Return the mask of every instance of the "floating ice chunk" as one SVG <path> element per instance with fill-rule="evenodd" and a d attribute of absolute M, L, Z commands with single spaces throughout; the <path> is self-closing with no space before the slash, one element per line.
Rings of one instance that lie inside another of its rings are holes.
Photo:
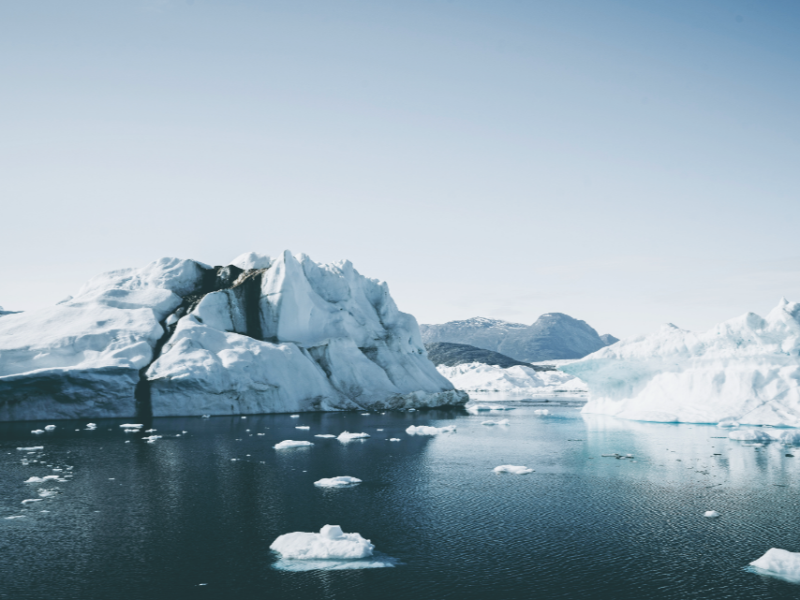
<path fill-rule="evenodd" d="M 402 440 L 398 438 L 397 438 L 391 438 L 387 441 L 394 442 L 398 442 Z"/>
<path fill-rule="evenodd" d="M 349 487 L 361 483 L 363 480 L 349 476 L 338 476 L 331 478 L 324 478 L 314 482 L 314 485 L 318 487 L 334 488 L 343 487 Z"/>
<path fill-rule="evenodd" d="M 15 519 L 25 518 L 25 515 L 15 515 L 13 516 L 5 517 L 6 520 L 10 520 Z"/>
<path fill-rule="evenodd" d="M 290 415 L 290 418 L 298 418 L 301 416 L 298 414 L 294 414 Z"/>
<path fill-rule="evenodd" d="M 151 435 L 149 436 L 141 438 L 149 443 L 153 443 L 157 440 L 162 438 L 162 436 L 158 435 Z"/>
<path fill-rule="evenodd" d="M 312 560 L 357 560 L 372 556 L 374 547 L 369 541 L 357 533 L 344 533 L 339 525 L 326 525 L 317 533 L 295 532 L 282 535 L 275 540 L 270 547 L 284 558 L 289 559 Z"/>
<path fill-rule="evenodd" d="M 17 447 L 18 452 L 19 451 L 33 451 L 42 450 L 45 448 L 42 446 L 33 446 L 31 447 Z"/>
<path fill-rule="evenodd" d="M 721 515 L 717 511 L 711 510 L 710 511 L 706 511 L 703 516 L 709 518 L 715 518 L 720 516 Z"/>
<path fill-rule="evenodd" d="M 381 432 L 385 430 L 382 428 L 377 428 L 376 431 L 380 431 Z"/>
<path fill-rule="evenodd" d="M 243 419 L 247 419 L 247 416 L 243 415 L 239 418 Z"/>
<path fill-rule="evenodd" d="M 43 499 L 41 498 L 37 498 L 35 499 L 26 499 L 21 502 L 24 506 L 25 505 L 37 502 L 43 501 Z"/>
<path fill-rule="evenodd" d="M 46 425 L 44 429 L 47 431 L 52 431 L 56 429 L 56 425 L 52 425 Z"/>
<path fill-rule="evenodd" d="M 153 433 L 157 431 L 157 429 L 153 428 L 149 429 L 144 431 L 147 433 Z"/>
<path fill-rule="evenodd" d="M 771 548 L 761 557 L 749 564 L 762 572 L 773 575 L 792 582 L 800 582 L 800 553 L 792 552 L 783 549 Z"/>
<path fill-rule="evenodd" d="M 332 434 L 317 434 L 313 437 L 322 438 L 335 438 L 338 437 Z"/>
<path fill-rule="evenodd" d="M 140 429 L 123 429 L 124 433 L 140 433 Z"/>
<path fill-rule="evenodd" d="M 772 437 L 768 432 L 751 428 L 739 429 L 741 430 L 731 431 L 728 435 L 728 437 L 733 440 L 742 441 L 771 441 Z"/>
<path fill-rule="evenodd" d="M 457 429 L 455 425 L 448 426 L 439 428 L 430 426 L 410 426 L 406 429 L 406 433 L 410 435 L 424 435 L 433 436 L 442 433 L 455 433 Z"/>
<path fill-rule="evenodd" d="M 368 413 L 361 413 L 361 416 L 368 416 L 371 414 L 367 412 Z"/>
<path fill-rule="evenodd" d="M 504 419 L 496 421 L 490 420 L 484 421 L 480 424 L 487 426 L 496 426 L 494 425 L 500 426 L 509 425 L 510 423 L 508 419 Z"/>
<path fill-rule="evenodd" d="M 310 428 L 310 426 L 297 426 L 294 428 L 301 430 L 309 430 Z"/>
<path fill-rule="evenodd" d="M 87 423 L 86 428 L 88 430 L 95 430 L 97 427 L 98 426 L 94 423 Z"/>
<path fill-rule="evenodd" d="M 31 433 L 36 435 L 43 434 L 44 432 L 44 430 L 40 429 L 34 429 L 36 430 L 32 430 Z"/>
<path fill-rule="evenodd" d="M 502 465 L 494 468 L 493 471 L 496 473 L 509 473 L 521 475 L 522 474 L 528 474 L 533 472 L 533 469 L 524 466 L 508 465 Z"/>
<path fill-rule="evenodd" d="M 209 419 L 210 417 L 210 415 L 208 414 L 205 414 L 201 415 L 201 418 L 205 419 Z"/>
<path fill-rule="evenodd" d="M 55 496 L 59 493 L 58 492 L 54 490 L 40 489 L 36 491 L 41 498 L 46 498 Z"/>
<path fill-rule="evenodd" d="M 538 410 L 534 410 L 534 414 L 538 416 L 546 416 L 550 415 L 550 411 L 547 409 L 536 409 Z"/>
<path fill-rule="evenodd" d="M 416 409 L 414 408 L 410 408 L 409 407 L 408 412 L 416 412 Z"/>
<path fill-rule="evenodd" d="M 343 443 L 347 443 L 357 439 L 365 439 L 370 437 L 370 435 L 366 433 L 352 433 L 345 431 L 338 436 L 338 440 Z"/>
<path fill-rule="evenodd" d="M 311 442 L 305 441 L 285 440 L 275 445 L 274 449 L 278 450 L 299 447 L 305 447 L 315 445 Z"/>
<path fill-rule="evenodd" d="M 124 424 L 118 426 L 121 428 L 126 429 L 141 429 L 143 426 L 143 424 L 135 424 L 128 423 Z"/>
<path fill-rule="evenodd" d="M 514 410 L 514 407 L 508 407 L 503 405 L 485 404 L 476 404 L 466 408 L 467 411 L 472 414 L 478 414 L 479 412 L 496 411 L 501 411 Z"/>
<path fill-rule="evenodd" d="M 740 426 L 740 423 L 735 419 L 731 418 L 721 419 L 717 425 L 718 428 L 736 428 Z"/>

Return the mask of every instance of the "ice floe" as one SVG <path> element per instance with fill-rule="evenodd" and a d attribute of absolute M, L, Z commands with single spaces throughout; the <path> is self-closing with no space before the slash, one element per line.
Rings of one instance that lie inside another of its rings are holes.
<path fill-rule="evenodd" d="M 43 450 L 45 446 L 33 446 L 29 447 L 17 447 L 18 452 L 19 451 L 34 451 Z"/>
<path fill-rule="evenodd" d="M 749 564 L 759 572 L 771 575 L 796 583 L 800 582 L 800 553 L 777 548 L 771 548 L 760 558 Z"/>
<path fill-rule="evenodd" d="M 349 487 L 361 483 L 363 480 L 350 476 L 339 476 L 331 478 L 324 478 L 314 482 L 314 486 L 321 487 L 330 488 Z"/>
<path fill-rule="evenodd" d="M 35 499 L 28 499 L 22 500 L 21 504 L 25 505 L 37 502 L 40 502 L 44 500 L 41 498 L 37 498 Z"/>
<path fill-rule="evenodd" d="M 36 429 L 31 431 L 32 434 L 39 435 L 44 433 L 46 432 L 42 429 Z"/>
<path fill-rule="evenodd" d="M 710 511 L 706 511 L 703 516 L 709 518 L 715 518 L 720 516 L 721 515 L 717 511 L 711 510 Z"/>
<path fill-rule="evenodd" d="M 46 425 L 44 429 L 47 431 L 52 431 L 56 429 L 56 425 L 52 425 Z"/>
<path fill-rule="evenodd" d="M 362 440 L 370 437 L 370 435 L 366 433 L 352 433 L 347 431 L 343 431 L 337 438 L 341 443 L 347 443 L 356 440 Z"/>
<path fill-rule="evenodd" d="M 310 428 L 310 426 L 296 426 L 295 429 L 302 430 L 309 430 Z"/>
<path fill-rule="evenodd" d="M 331 434 L 315 434 L 314 438 L 315 437 L 320 438 L 335 438 L 338 436 Z"/>
<path fill-rule="evenodd" d="M 494 468 L 493 471 L 496 473 L 508 473 L 521 475 L 522 474 L 528 474 L 534 472 L 533 469 L 524 466 L 510 465 L 501 465 Z"/>
<path fill-rule="evenodd" d="M 747 442 L 770 442 L 774 441 L 788 445 L 800 445 L 800 431 L 795 430 L 764 428 L 743 428 L 731 431 L 728 435 L 729 439 Z"/>
<path fill-rule="evenodd" d="M 118 426 L 121 428 L 126 429 L 140 429 L 145 425 L 141 424 L 136 424 L 126 423 Z"/>
<path fill-rule="evenodd" d="M 503 419 L 498 421 L 490 420 L 484 421 L 480 424 L 487 426 L 502 426 L 509 425 L 510 423 L 509 419 Z"/>
<path fill-rule="evenodd" d="M 410 426 L 406 429 L 406 433 L 410 435 L 421 435 L 434 436 L 443 433 L 454 433 L 458 430 L 455 425 L 452 425 L 439 428 L 431 426 Z"/>
<path fill-rule="evenodd" d="M 501 411 L 514 410 L 514 407 L 510 407 L 502 405 L 496 404 L 474 404 L 465 408 L 471 414 L 477 415 L 481 412 L 494 411 Z"/>
<path fill-rule="evenodd" d="M 286 449 L 300 447 L 306 447 L 315 445 L 311 442 L 305 441 L 285 440 L 272 447 L 277 450 Z"/>
<path fill-rule="evenodd" d="M 538 416 L 546 416 L 550 415 L 550 411 L 547 409 L 536 409 L 535 411 L 534 409 L 534 414 Z"/>
<path fill-rule="evenodd" d="M 358 560 L 373 556 L 374 545 L 357 533 L 344 533 L 339 525 L 325 525 L 318 533 L 296 532 L 281 535 L 271 544 L 270 549 L 280 554 L 283 559 L 306 560 Z"/>
<path fill-rule="evenodd" d="M 397 438 L 391 438 L 387 441 L 394 442 L 398 442 L 402 440 L 398 438 Z"/>

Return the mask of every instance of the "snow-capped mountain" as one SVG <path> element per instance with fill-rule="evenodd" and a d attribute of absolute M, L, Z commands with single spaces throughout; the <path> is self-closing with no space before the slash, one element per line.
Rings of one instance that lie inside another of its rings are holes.
<path fill-rule="evenodd" d="M 562 371 L 580 378 L 589 385 L 590 398 L 583 412 L 604 414 L 638 420 L 677 422 L 780 425 L 800 427 L 800 304 L 782 300 L 765 318 L 750 313 L 722 323 L 708 331 L 699 333 L 683 330 L 673 325 L 666 325 L 657 333 L 624 340 L 583 359 L 561 367 Z"/>
<path fill-rule="evenodd" d="M 320 266 L 306 256 L 283 253 L 277 260 L 250 252 L 224 267 L 213 267 L 191 260 L 164 258 L 139 269 L 124 269 L 95 276 L 72 298 L 46 309 L 2 316 L 0 320 L 0 420 L 232 414 L 367 408 L 390 408 L 465 404 L 468 398 L 436 371 L 426 354 L 415 318 L 398 310 L 385 283 L 359 275 L 349 261 Z"/>
<path fill-rule="evenodd" d="M 548 313 L 543 315 L 532 325 L 527 325 L 480 317 L 437 325 L 421 325 L 422 338 L 425 343 L 445 342 L 467 344 L 502 353 L 520 361 L 529 362 L 581 358 L 618 340 L 608 334 L 603 338 L 585 322 L 561 313 Z"/>

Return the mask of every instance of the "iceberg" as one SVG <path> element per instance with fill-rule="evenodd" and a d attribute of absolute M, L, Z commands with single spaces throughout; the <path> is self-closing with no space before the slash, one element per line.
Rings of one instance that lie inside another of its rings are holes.
<path fill-rule="evenodd" d="M 86 283 L 74 297 L 49 308 L 2 316 L 0 320 L 0 421 L 16 420 L 249 414 L 333 410 L 399 409 L 464 404 L 469 398 L 442 376 L 428 359 L 415 318 L 398 310 L 385 283 L 364 277 L 348 261 L 321 265 L 302 254 L 283 253 L 275 259 L 250 252 L 226 266 L 212 267 L 193 260 L 162 258 L 142 268 L 121 269 L 97 276 Z"/>
<path fill-rule="evenodd" d="M 528 474 L 533 472 L 533 469 L 524 466 L 510 465 L 501 465 L 494 468 L 493 471 L 496 473 L 508 473 L 521 475 L 522 474 Z"/>
<path fill-rule="evenodd" d="M 337 438 L 340 442 L 345 443 L 358 439 L 365 439 L 370 437 L 370 435 L 366 433 L 352 433 L 344 431 Z"/>
<path fill-rule="evenodd" d="M 448 379 L 457 389 L 464 390 L 474 397 L 487 396 L 502 394 L 506 398 L 510 397 L 519 398 L 565 393 L 576 395 L 585 394 L 587 390 L 586 384 L 578 378 L 558 370 L 546 371 L 535 370 L 532 366 L 524 366 L 518 365 L 505 368 L 498 366 L 474 362 L 451 367 L 443 365 L 437 366 L 438 372 Z"/>
<path fill-rule="evenodd" d="M 363 480 L 349 476 L 339 476 L 331 478 L 324 478 L 314 482 L 314 486 L 321 487 L 330 488 L 349 487 L 361 483 Z"/>
<path fill-rule="evenodd" d="M 624 340 L 579 360 L 560 367 L 562 371 L 582 379 L 589 387 L 590 397 L 582 412 L 647 421 L 763 425 L 800 427 L 800 304 L 783 299 L 765 318 L 752 313 L 724 322 L 705 332 L 693 333 L 668 324 L 655 334 Z"/>
<path fill-rule="evenodd" d="M 292 448 L 301 447 L 307 447 L 315 445 L 311 442 L 305 441 L 285 440 L 272 447 L 277 450 Z"/>
<path fill-rule="evenodd" d="M 721 514 L 716 511 L 712 510 L 710 511 L 706 511 L 703 516 L 707 518 L 716 518 L 720 516 L 720 515 Z"/>
<path fill-rule="evenodd" d="M 794 583 L 800 583 L 800 553 L 777 548 L 771 548 L 760 558 L 750 563 L 757 571 L 776 576 Z"/>
<path fill-rule="evenodd" d="M 318 533 L 295 532 L 281 535 L 269 547 L 284 558 L 306 560 L 354 560 L 366 558 L 372 556 L 374 547 L 369 541 L 357 533 L 344 533 L 339 525 L 324 525 Z"/>
<path fill-rule="evenodd" d="M 406 429 L 406 433 L 410 435 L 419 435 L 434 436 L 443 433 L 455 433 L 457 430 L 455 425 L 438 428 L 431 426 L 410 426 Z"/>

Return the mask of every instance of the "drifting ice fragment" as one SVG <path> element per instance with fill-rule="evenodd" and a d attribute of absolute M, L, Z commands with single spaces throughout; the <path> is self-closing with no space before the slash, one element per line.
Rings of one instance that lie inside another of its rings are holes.
<path fill-rule="evenodd" d="M 22 501 L 21 503 L 25 505 L 36 502 L 39 502 L 43 500 L 40 498 L 36 498 L 38 499 L 27 499 Z"/>
<path fill-rule="evenodd" d="M 95 430 L 97 427 L 98 426 L 94 423 L 87 423 L 86 428 L 88 430 Z"/>
<path fill-rule="evenodd" d="M 57 491 L 42 489 L 37 490 L 37 492 L 41 498 L 46 498 L 55 496 L 59 493 Z"/>
<path fill-rule="evenodd" d="M 402 441 L 398 438 L 391 438 L 387 441 L 393 442 L 397 442 Z"/>
<path fill-rule="evenodd" d="M 366 433 L 352 433 L 344 431 L 337 438 L 340 442 L 344 443 L 348 443 L 354 440 L 359 439 L 365 439 L 370 437 L 370 435 Z"/>
<path fill-rule="evenodd" d="M 710 511 L 706 511 L 703 516 L 709 518 L 715 518 L 720 516 L 720 514 L 716 511 L 712 510 Z"/>
<path fill-rule="evenodd" d="M 275 445 L 274 449 L 278 450 L 299 447 L 313 446 L 313 442 L 303 441 L 285 440 Z"/>
<path fill-rule="evenodd" d="M 143 424 L 131 424 L 127 423 L 119 426 L 120 428 L 127 429 L 139 429 L 143 427 Z"/>
<path fill-rule="evenodd" d="M 452 425 L 440 428 L 429 426 L 411 426 L 406 429 L 406 433 L 410 435 L 424 435 L 433 436 L 442 433 L 456 433 L 456 426 Z"/>
<path fill-rule="evenodd" d="M 322 438 L 336 438 L 336 436 L 332 434 L 317 434 L 313 437 Z M 260 434 L 258 435 L 262 435 L 264 434 Z"/>
<path fill-rule="evenodd" d="M 315 482 L 314 485 L 318 487 L 328 487 L 332 488 L 353 486 L 362 482 L 362 480 L 349 476 L 338 476 L 331 478 L 324 478 Z"/>
<path fill-rule="evenodd" d="M 727 418 L 720 421 L 717 425 L 718 428 L 736 428 L 740 426 L 740 423 L 735 419 L 731 418 Z"/>
<path fill-rule="evenodd" d="M 532 473 L 534 470 L 524 466 L 508 465 L 502 465 L 494 468 L 493 471 L 496 473 L 501 473 L 505 472 L 519 475 L 524 474 Z"/>
<path fill-rule="evenodd" d="M 343 533 L 341 527 L 337 525 L 326 525 L 317 533 L 295 532 L 279 536 L 269 548 L 281 554 L 282 558 L 308 560 L 354 560 L 366 558 L 372 556 L 374 548 L 372 544 L 357 533 Z"/>
<path fill-rule="evenodd" d="M 488 420 L 481 423 L 481 424 L 487 426 L 494 426 L 509 425 L 509 420 L 507 419 L 503 419 L 498 421 Z"/>
<path fill-rule="evenodd" d="M 478 414 L 479 412 L 494 411 L 498 411 L 513 410 L 513 407 L 508 407 L 501 405 L 480 404 L 476 404 L 468 407 L 466 409 L 469 413 L 474 414 Z"/>
<path fill-rule="evenodd" d="M 534 414 L 540 416 L 546 416 L 550 414 L 550 411 L 547 409 L 536 409 L 538 410 L 534 410 Z"/>
<path fill-rule="evenodd" d="M 36 435 L 43 434 L 44 432 L 44 430 L 40 429 L 35 429 L 37 430 L 32 430 L 31 433 Z"/>
<path fill-rule="evenodd" d="M 298 414 L 294 414 L 290 415 L 290 418 L 298 418 L 301 416 Z"/>
<path fill-rule="evenodd" d="M 161 439 L 163 437 L 159 435 L 152 435 L 150 436 L 149 436 L 141 438 L 145 440 L 149 443 L 154 443 L 157 439 Z"/>
<path fill-rule="evenodd" d="M 42 450 L 45 448 L 42 446 L 33 446 L 31 447 L 17 447 L 18 452 L 19 451 L 33 451 Z"/>
<path fill-rule="evenodd" d="M 294 428 L 301 430 L 309 430 L 310 428 L 310 426 L 297 426 Z"/>
<path fill-rule="evenodd" d="M 208 414 L 205 414 L 201 415 L 201 418 L 205 419 L 209 419 L 210 417 L 210 415 Z"/>
<path fill-rule="evenodd" d="M 800 582 L 800 553 L 791 552 L 783 549 L 771 548 L 760 558 L 750 563 L 751 566 L 756 568 L 760 572 L 776 576 L 792 582 Z"/>
<path fill-rule="evenodd" d="M 56 429 L 56 426 L 54 425 L 46 425 L 44 429 L 47 431 L 52 431 Z"/>

